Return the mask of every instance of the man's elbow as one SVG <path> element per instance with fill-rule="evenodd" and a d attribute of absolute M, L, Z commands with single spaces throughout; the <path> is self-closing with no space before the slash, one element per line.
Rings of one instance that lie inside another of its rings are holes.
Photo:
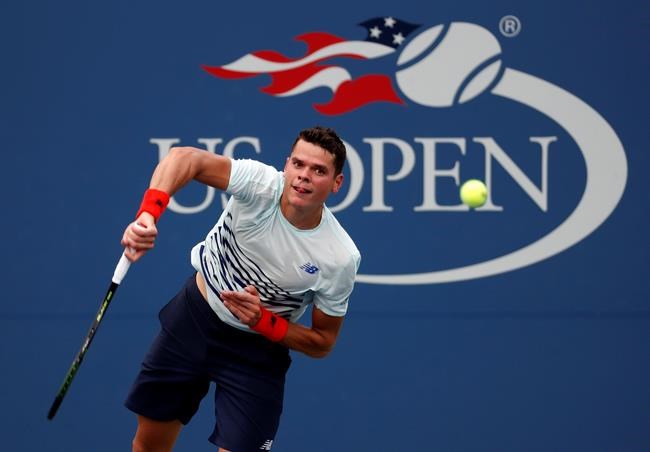
<path fill-rule="evenodd" d="M 329 355 L 334 348 L 335 342 L 322 342 L 314 345 L 304 352 L 310 357 L 313 358 L 320 359 L 324 358 Z"/>
<path fill-rule="evenodd" d="M 167 158 L 172 159 L 187 159 L 192 157 L 196 155 L 200 150 L 192 147 L 186 146 L 179 146 L 177 147 L 172 147 L 169 151 Z"/>

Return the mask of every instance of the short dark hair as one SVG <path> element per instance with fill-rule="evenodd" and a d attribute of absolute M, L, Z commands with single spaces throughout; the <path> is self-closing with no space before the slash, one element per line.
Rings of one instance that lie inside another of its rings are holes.
<path fill-rule="evenodd" d="M 346 149 L 344 144 L 335 131 L 331 128 L 316 126 L 300 131 L 292 146 L 292 150 L 300 139 L 312 144 L 314 144 L 333 154 L 334 158 L 335 175 L 341 174 L 346 158 Z"/>

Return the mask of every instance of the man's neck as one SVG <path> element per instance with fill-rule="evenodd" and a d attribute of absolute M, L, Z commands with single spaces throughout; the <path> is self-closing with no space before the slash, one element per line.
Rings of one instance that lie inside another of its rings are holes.
<path fill-rule="evenodd" d="M 295 207 L 289 204 L 282 198 L 280 202 L 281 206 L 281 212 L 286 220 L 298 229 L 304 230 L 308 230 L 316 228 L 320 224 L 322 216 L 323 206 L 321 205 L 309 210 L 296 209 Z"/>

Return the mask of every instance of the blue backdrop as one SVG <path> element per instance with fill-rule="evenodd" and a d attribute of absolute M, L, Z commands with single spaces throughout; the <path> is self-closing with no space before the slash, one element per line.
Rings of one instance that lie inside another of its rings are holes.
<path fill-rule="evenodd" d="M 650 7 L 642 1 L 450 1 L 296 2 L 138 1 L 28 1 L 4 6 L 0 40 L 3 58 L 0 132 L 3 146 L 2 298 L 0 320 L 2 450 L 12 451 L 128 451 L 136 419 L 121 405 L 158 325 L 156 313 L 191 272 L 188 250 L 207 233 L 221 211 L 221 195 L 191 183 L 160 222 L 156 249 L 131 268 L 54 422 L 46 422 L 46 413 L 98 307 L 121 251 L 118 239 L 133 216 L 159 157 L 175 142 L 281 166 L 299 129 L 319 123 L 336 128 L 350 148 L 345 187 L 330 203 L 362 252 L 360 275 L 337 347 L 325 361 L 294 354 L 281 427 L 273 451 L 646 451 L 650 449 L 650 294 L 647 225 L 650 215 L 644 171 L 649 167 L 648 141 Z M 213 451 L 207 439 L 214 423 L 210 396 L 179 439 L 177 451 Z M 470 177 L 488 181 L 491 198 L 485 207 L 471 212 L 459 205 L 458 186 Z M 294 38 L 310 32 L 310 47 Z M 406 22 L 419 26 L 412 31 L 398 30 Z"/>

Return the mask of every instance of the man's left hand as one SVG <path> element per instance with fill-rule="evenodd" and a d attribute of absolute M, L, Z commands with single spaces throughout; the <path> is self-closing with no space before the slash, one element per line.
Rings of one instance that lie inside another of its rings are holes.
<path fill-rule="evenodd" d="M 242 291 L 223 291 L 219 294 L 225 306 L 243 323 L 251 327 L 257 324 L 261 317 L 261 302 L 258 292 L 254 286 L 249 285 Z"/>

